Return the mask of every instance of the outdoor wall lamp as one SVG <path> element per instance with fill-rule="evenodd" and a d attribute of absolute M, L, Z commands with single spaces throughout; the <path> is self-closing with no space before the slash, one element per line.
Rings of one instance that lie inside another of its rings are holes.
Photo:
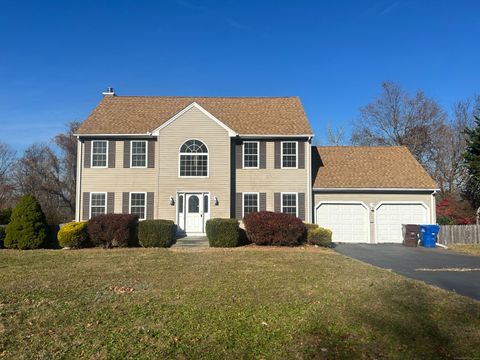
<path fill-rule="evenodd" d="M 169 203 L 172 207 L 175 203 L 174 198 L 171 196 L 169 198 Z"/>
<path fill-rule="evenodd" d="M 218 198 L 216 197 L 218 196 L 214 196 L 214 205 L 217 206 L 218 206 L 219 202 Z"/>

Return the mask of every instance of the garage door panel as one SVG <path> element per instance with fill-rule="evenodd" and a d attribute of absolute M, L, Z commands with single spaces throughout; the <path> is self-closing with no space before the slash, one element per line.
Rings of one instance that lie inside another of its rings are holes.
<path fill-rule="evenodd" d="M 380 243 L 400 243 L 403 241 L 402 226 L 404 224 L 424 224 L 428 223 L 428 209 L 423 204 L 415 203 L 408 203 L 402 204 L 398 203 L 396 204 L 383 204 L 378 207 L 376 211 L 376 240 Z"/>
<path fill-rule="evenodd" d="M 316 211 L 317 224 L 322 227 L 332 230 L 332 240 L 335 242 L 365 243 L 369 242 L 369 232 L 368 209 L 360 203 L 321 203 Z"/>

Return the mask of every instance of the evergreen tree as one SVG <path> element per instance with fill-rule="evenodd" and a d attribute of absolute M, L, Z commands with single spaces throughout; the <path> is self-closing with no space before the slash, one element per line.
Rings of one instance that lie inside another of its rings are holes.
<path fill-rule="evenodd" d="M 474 127 L 470 129 L 466 129 L 465 132 L 467 136 L 467 147 L 464 156 L 465 163 L 468 173 L 468 179 L 466 185 L 465 194 L 475 208 L 480 207 L 480 117 L 475 115 Z"/>
<path fill-rule="evenodd" d="M 4 242 L 4 246 L 7 248 L 30 249 L 35 249 L 44 247 L 47 242 L 47 224 L 45 216 L 39 203 L 33 195 L 27 194 L 21 198 L 21 200 L 13 210 L 10 221 L 6 228 L 6 236 Z"/>

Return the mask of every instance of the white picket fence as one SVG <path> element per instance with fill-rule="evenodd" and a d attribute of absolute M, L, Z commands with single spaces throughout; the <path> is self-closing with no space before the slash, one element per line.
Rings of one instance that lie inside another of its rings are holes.
<path fill-rule="evenodd" d="M 438 242 L 445 245 L 454 244 L 480 244 L 480 225 L 441 225 L 439 234 L 438 238 Z"/>

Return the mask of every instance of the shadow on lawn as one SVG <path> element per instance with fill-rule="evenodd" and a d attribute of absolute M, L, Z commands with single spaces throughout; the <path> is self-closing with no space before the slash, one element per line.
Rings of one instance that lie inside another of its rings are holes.
<path fill-rule="evenodd" d="M 339 315 L 340 321 L 327 324 L 320 316 L 311 318 L 311 327 L 301 341 L 303 358 L 324 359 L 346 359 L 359 358 L 366 359 L 389 358 L 400 358 L 445 359 L 463 356 L 479 356 L 471 353 L 477 351 L 471 344 L 477 342 L 471 339 L 467 341 L 466 346 L 460 349 L 454 344 L 453 336 L 459 338 L 466 334 L 455 334 L 456 327 L 461 326 L 467 322 L 465 316 L 471 315 L 473 319 L 478 319 L 479 313 L 477 308 L 461 302 L 453 304 L 450 312 L 443 313 L 436 309 L 434 294 L 413 284 L 400 287 L 388 286 L 381 290 L 377 289 L 371 292 L 370 296 L 347 300 L 344 313 Z M 442 318 L 443 326 L 439 324 L 438 318 Z M 359 305 L 363 300 L 367 306 Z"/>

